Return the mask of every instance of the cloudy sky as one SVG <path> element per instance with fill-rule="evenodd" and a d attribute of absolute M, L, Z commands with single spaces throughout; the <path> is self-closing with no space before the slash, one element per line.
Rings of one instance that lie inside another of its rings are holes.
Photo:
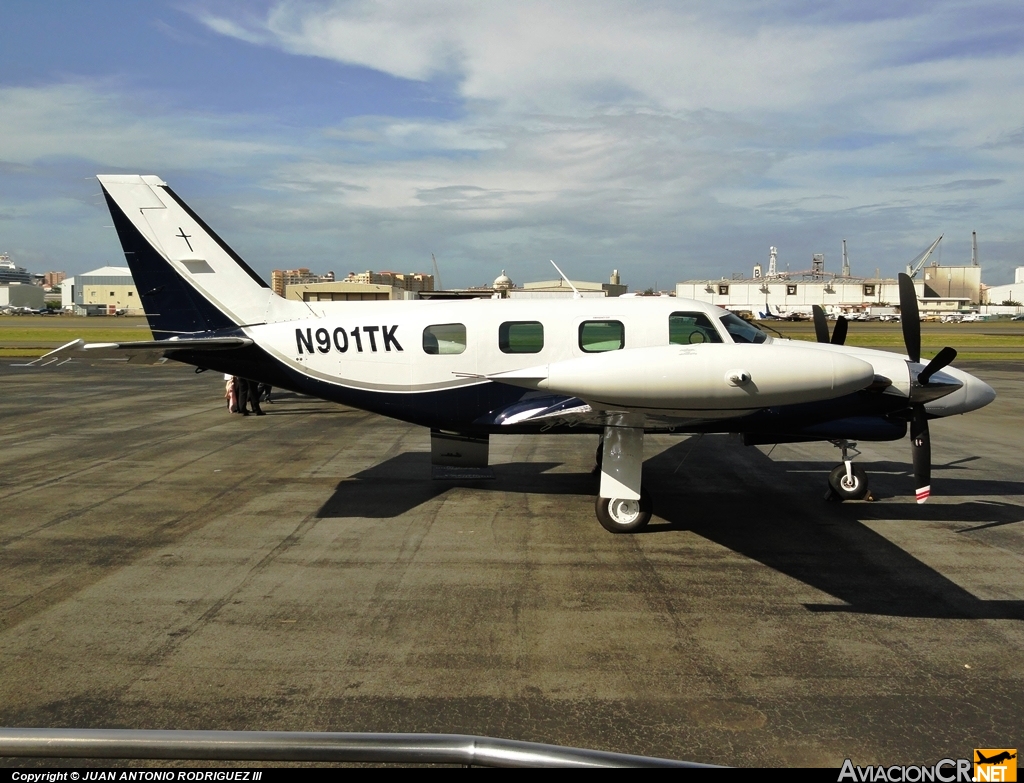
<path fill-rule="evenodd" d="M 971 230 L 977 230 L 985 283 L 1008 282 L 1024 254 L 1024 3 L 1006 2 L 708 2 L 355 1 L 107 0 L 73 3 L 3 0 L 0 11 L 0 248 L 34 271 L 62 268 L 72 274 L 123 260 L 94 173 L 157 173 L 259 272 L 298 265 L 341 273 L 364 269 L 428 270 L 434 252 L 446 287 L 488 282 L 505 268 L 516 282 L 551 277 L 549 257 L 575 278 L 602 279 L 615 267 L 632 289 L 747 271 L 776 245 L 782 268 L 805 270 L 817 251 L 836 272 L 845 237 L 855 274 L 894 274 L 940 234 L 943 263 L 968 262 Z"/>

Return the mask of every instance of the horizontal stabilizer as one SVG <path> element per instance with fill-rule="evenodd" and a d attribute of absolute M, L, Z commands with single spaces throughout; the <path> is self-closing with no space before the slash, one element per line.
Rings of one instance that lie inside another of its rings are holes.
<path fill-rule="evenodd" d="M 93 360 L 116 360 L 134 363 L 155 363 L 171 357 L 175 351 L 221 351 L 242 348 L 252 344 L 252 339 L 241 337 L 219 337 L 215 338 L 172 338 L 168 340 L 95 343 L 86 343 L 80 339 L 72 341 L 30 362 L 16 366 L 30 366 L 41 367 L 48 366 L 56 362 L 63 363 L 74 358 Z"/>

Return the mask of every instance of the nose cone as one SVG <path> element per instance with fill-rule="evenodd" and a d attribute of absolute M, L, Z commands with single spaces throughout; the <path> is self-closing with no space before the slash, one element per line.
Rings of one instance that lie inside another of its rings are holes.
<path fill-rule="evenodd" d="M 875 373 L 873 366 L 869 363 L 853 356 L 831 352 L 828 357 L 832 366 L 832 386 L 835 396 L 841 396 L 855 392 L 865 388 L 873 382 Z"/>

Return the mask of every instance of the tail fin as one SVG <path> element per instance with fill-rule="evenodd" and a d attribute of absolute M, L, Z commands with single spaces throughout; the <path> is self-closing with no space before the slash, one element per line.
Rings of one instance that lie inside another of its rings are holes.
<path fill-rule="evenodd" d="M 210 331 L 283 319 L 292 309 L 233 251 L 157 176 L 101 175 L 99 179 L 130 269 L 152 330 L 156 339 L 166 339 L 175 334 Z"/>

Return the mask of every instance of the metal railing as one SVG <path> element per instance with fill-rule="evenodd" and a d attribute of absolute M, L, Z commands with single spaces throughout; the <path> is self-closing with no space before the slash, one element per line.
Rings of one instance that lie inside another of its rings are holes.
<path fill-rule="evenodd" d="M 220 731 L 0 728 L 0 753 L 1 757 L 179 760 L 197 760 L 396 763 L 401 764 L 451 764 L 494 767 L 705 767 L 697 763 L 469 735 L 445 734 L 326 732 Z"/>

